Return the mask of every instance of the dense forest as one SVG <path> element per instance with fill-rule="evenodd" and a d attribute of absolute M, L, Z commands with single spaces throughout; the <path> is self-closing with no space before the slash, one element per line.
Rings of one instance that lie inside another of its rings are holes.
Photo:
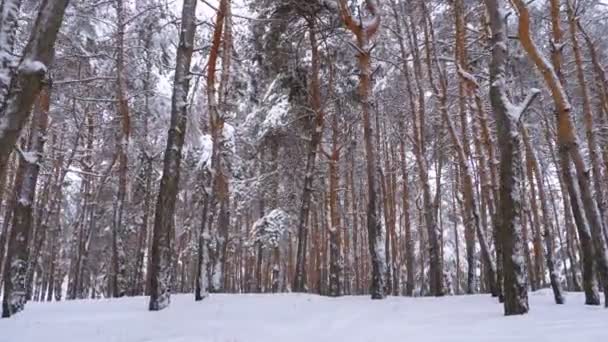
<path fill-rule="evenodd" d="M 51 301 L 149 295 L 149 310 L 161 310 L 169 306 L 171 293 L 192 293 L 201 306 L 209 293 L 309 292 L 329 296 L 370 295 L 373 300 L 390 296 L 435 296 L 487 293 L 503 304 L 505 315 L 528 313 L 528 292 L 550 287 L 558 305 L 565 301 L 564 291 L 583 291 L 586 305 L 600 305 L 608 293 L 608 118 L 608 4 L 600 0 L 14 0 L 0 0 L 0 276 L 3 318 L 23 310 L 27 301 Z"/>

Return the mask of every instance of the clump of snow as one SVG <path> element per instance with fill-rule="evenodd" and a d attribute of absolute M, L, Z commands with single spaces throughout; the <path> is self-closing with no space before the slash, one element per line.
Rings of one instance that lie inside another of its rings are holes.
<path fill-rule="evenodd" d="M 200 140 L 201 150 L 199 160 L 197 166 L 198 169 L 208 169 L 211 165 L 211 161 L 213 145 L 212 137 L 208 134 L 200 136 Z"/>
<path fill-rule="evenodd" d="M 274 209 L 254 223 L 251 233 L 255 242 L 260 242 L 264 245 L 275 247 L 279 245 L 280 240 L 289 227 L 290 221 L 290 216 L 283 209 Z"/>
<path fill-rule="evenodd" d="M 47 66 L 43 63 L 39 61 L 27 59 L 26 59 L 20 64 L 19 69 L 20 71 L 27 74 L 45 74 L 47 71 Z"/>
<path fill-rule="evenodd" d="M 27 163 L 32 164 L 37 164 L 39 159 L 39 154 L 35 151 L 26 151 L 28 152 L 22 151 L 21 150 L 19 151 L 22 157 Z"/>
<path fill-rule="evenodd" d="M 290 105 L 287 96 L 282 96 L 276 100 L 276 102 L 267 110 L 259 135 L 260 137 L 264 136 L 268 133 L 281 128 L 286 125 L 285 119 L 289 110 Z"/>

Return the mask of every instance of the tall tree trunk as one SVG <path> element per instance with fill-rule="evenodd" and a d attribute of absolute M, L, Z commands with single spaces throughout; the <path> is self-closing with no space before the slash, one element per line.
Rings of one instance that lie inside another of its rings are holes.
<path fill-rule="evenodd" d="M 543 119 L 544 124 L 545 138 L 548 144 L 552 161 L 555 166 L 558 170 L 558 177 L 563 205 L 564 211 L 564 219 L 566 227 L 567 239 L 567 251 L 570 261 L 570 267 L 573 285 L 575 291 L 581 291 L 582 289 L 578 281 L 576 266 L 576 253 L 574 247 L 574 235 L 576 235 L 576 231 L 575 223 L 573 219 L 574 208 L 572 206 L 570 197 L 568 193 L 568 189 L 565 180 L 565 174 L 560 166 L 560 162 L 556 155 L 553 143 L 555 139 L 552 135 L 548 118 L 545 116 Z M 597 291 L 594 295 L 592 292 L 593 286 L 589 286 L 588 288 L 591 292 L 586 292 L 586 297 L 591 298 L 598 297 Z M 581 254 L 587 254 L 592 255 L 592 252 L 584 252 Z M 595 272 L 590 272 L 595 280 Z"/>
<path fill-rule="evenodd" d="M 352 217 L 353 253 L 353 259 L 354 279 L 355 277 L 354 286 L 355 289 L 354 294 L 360 294 L 361 288 L 360 256 L 359 251 L 359 217 L 356 192 L 356 188 L 354 179 L 355 165 L 355 149 L 353 146 L 353 150 L 350 153 L 350 170 L 348 170 L 348 182 L 350 186 L 351 206 L 350 210 Z"/>
<path fill-rule="evenodd" d="M 125 54 L 125 48 L 124 43 L 126 26 L 125 21 L 125 9 L 123 0 L 116 0 L 117 24 L 117 53 L 116 64 L 117 80 L 116 87 L 118 102 L 118 113 L 120 117 L 120 131 L 117 136 L 116 147 L 118 158 L 118 187 L 116 197 L 116 201 L 114 203 L 112 229 L 110 286 L 109 291 L 112 297 L 120 297 L 124 295 L 126 288 L 126 259 L 123 242 L 127 230 L 123 226 L 123 214 L 125 210 L 125 206 L 127 191 L 128 163 L 128 154 L 130 135 L 130 117 L 127 97 L 126 95 Z"/>
<path fill-rule="evenodd" d="M 24 309 L 26 299 L 26 276 L 29 263 L 29 246 L 33 228 L 33 212 L 40 165 L 46 139 L 46 132 L 48 123 L 49 105 L 49 86 L 44 86 L 41 90 L 33 119 L 28 142 L 28 152 L 24 152 L 21 156 L 17 173 L 22 177 L 21 182 L 17 183 L 14 192 L 14 204 L 12 222 L 12 227 L 9 239 L 9 247 L 6 259 L 6 265 L 3 296 L 2 317 L 8 317 Z"/>
<path fill-rule="evenodd" d="M 540 199 L 543 222 L 544 229 L 543 234 L 545 245 L 545 252 L 547 268 L 549 273 L 550 281 L 556 304 L 564 304 L 565 300 L 562 291 L 560 283 L 560 277 L 555 266 L 555 255 L 553 227 L 552 221 L 550 217 L 544 183 L 542 170 L 531 141 L 526 127 L 522 127 L 522 135 L 526 150 L 527 158 L 533 169 Z"/>
<path fill-rule="evenodd" d="M 475 100 L 478 114 L 473 126 L 476 149 L 478 154 L 479 166 L 480 197 L 482 216 L 482 227 L 484 228 L 478 236 L 478 240 L 482 241 L 481 235 L 486 242 L 480 245 L 482 249 L 482 254 L 487 270 L 487 276 L 489 280 L 490 289 L 494 297 L 502 298 L 502 279 L 499 275 L 499 267 L 498 263 L 502 261 L 497 259 L 496 264 L 492 262 L 492 255 L 490 251 L 490 243 L 487 242 L 488 218 L 488 213 L 491 218 L 493 226 L 493 230 L 496 230 L 497 222 L 494 195 L 493 191 L 494 181 L 491 170 L 494 157 L 493 152 L 493 146 L 489 143 L 485 143 L 484 131 L 483 124 L 487 119 L 485 110 L 480 95 L 476 93 Z M 491 158 L 489 163 L 486 157 L 486 153 L 484 145 L 489 148 Z"/>
<path fill-rule="evenodd" d="M 342 21 L 355 37 L 358 50 L 357 58 L 359 70 L 359 96 L 361 104 L 365 149 L 368 193 L 367 214 L 367 224 L 368 240 L 372 269 L 372 277 L 370 289 L 372 299 L 381 299 L 385 298 L 384 278 L 386 267 L 386 262 L 383 250 L 385 243 L 385 237 L 380 220 L 380 209 L 378 198 L 378 188 L 376 170 L 376 160 L 370 114 L 371 101 L 370 97 L 371 85 L 371 49 L 370 44 L 379 29 L 381 20 L 379 10 L 375 0 L 366 0 L 366 8 L 372 16 L 372 20 L 356 22 L 347 5 L 345 0 L 339 0 L 339 8 Z"/>
<path fill-rule="evenodd" d="M 526 149 L 526 174 L 529 184 L 529 207 L 527 207 L 528 211 L 530 214 L 530 225 L 532 233 L 532 237 L 534 256 L 534 260 L 532 269 L 534 275 L 531 279 L 533 283 L 532 287 L 535 291 L 541 289 L 544 285 L 545 272 L 543 266 L 543 251 L 540 228 L 541 226 L 537 200 L 536 187 L 538 183 L 535 184 L 534 171 L 534 162 Z M 526 138 L 522 131 L 522 134 L 524 143 L 526 142 Z"/>
<path fill-rule="evenodd" d="M 594 43 L 584 29 L 579 20 L 576 20 L 578 28 L 582 34 L 588 48 L 595 76 L 596 84 L 596 91 L 598 100 L 596 105 L 599 118 L 600 118 L 600 124 L 605 128 L 608 124 L 608 81 L 606 78 L 606 73 L 598 55 L 596 47 Z M 604 144 L 602 152 L 604 163 L 604 172 L 608 174 L 608 144 Z M 605 208 L 606 203 L 603 203 L 604 208 L 603 219 L 606 238 L 608 241 L 608 208 Z M 605 189 L 599 188 L 598 191 L 602 191 Z"/>
<path fill-rule="evenodd" d="M 297 233 L 297 243 L 296 260 L 293 291 L 298 292 L 305 292 L 307 280 L 306 267 L 307 244 L 308 234 L 308 220 L 312 197 L 314 175 L 318 149 L 322 137 L 324 121 L 324 112 L 322 106 L 320 82 L 320 61 L 319 48 L 317 38 L 317 28 L 315 22 L 316 18 L 310 18 L 309 23 L 309 38 L 311 46 L 311 77 L 309 89 L 310 93 L 310 104 L 314 118 L 310 118 L 311 126 L 311 137 L 308 147 L 304 180 L 304 187 L 302 197 L 302 204 L 299 214 Z"/>
<path fill-rule="evenodd" d="M 210 276 L 209 291 L 218 292 L 224 290 L 226 258 L 230 224 L 230 202 L 228 171 L 229 167 L 226 158 L 227 152 L 225 130 L 225 115 L 227 111 L 227 99 L 230 87 L 230 70 L 232 54 L 232 29 L 231 6 L 230 0 L 222 0 L 216 18 L 216 25 L 213 36 L 213 41 L 208 63 L 207 90 L 209 113 L 209 120 L 213 145 L 211 160 L 212 187 L 211 198 L 211 211 L 209 229 L 212 233 L 212 250 L 210 250 Z M 215 81 L 220 45 L 222 46 L 221 56 L 222 66 L 217 96 L 216 97 Z M 213 218 L 217 205 L 219 205 L 218 224 L 214 225 Z"/>
<path fill-rule="evenodd" d="M 7 167 L 5 170 L 5 183 L 2 189 L 3 194 L 6 198 L 6 202 L 4 206 L 3 221 L 0 233 L 0 287 L 4 276 L 5 262 L 5 258 L 7 246 L 8 236 L 10 233 L 10 224 L 12 212 L 12 197 L 12 190 L 9 190 L 6 184 L 15 184 L 15 174 L 17 166 L 17 153 L 12 153 Z"/>
<path fill-rule="evenodd" d="M 342 231 L 341 222 L 338 205 L 339 200 L 338 195 L 340 164 L 340 153 L 341 147 L 338 142 L 339 136 L 338 113 L 334 113 L 332 121 L 332 150 L 329 156 L 329 199 L 331 227 L 329 229 L 330 259 L 329 282 L 329 296 L 336 297 L 341 296 L 343 292 L 342 285 L 342 273 L 344 261 L 342 247 Z"/>
<path fill-rule="evenodd" d="M 405 142 L 403 137 L 400 142 L 399 150 L 400 154 L 401 171 L 403 179 L 402 204 L 404 218 L 403 220 L 405 228 L 405 252 L 406 274 L 406 283 L 405 294 L 412 297 L 415 287 L 415 267 L 414 244 L 411 227 L 410 218 L 410 209 L 409 192 L 408 175 L 406 155 Z M 394 0 L 391 0 L 393 14 L 397 28 L 397 37 L 399 44 L 401 56 L 404 60 L 403 71 L 406 81 L 406 87 L 408 95 L 410 112 L 416 113 L 416 107 L 414 102 L 409 73 L 409 65 L 405 62 L 407 57 L 403 35 L 403 31 L 401 27 L 401 13 Z M 399 133 L 404 136 L 408 135 L 404 124 L 405 114 L 402 119 L 398 121 Z"/>
<path fill-rule="evenodd" d="M 0 84 L 0 90 L 5 96 L 0 95 L 0 120 L 4 123 L 0 128 L 0 175 L 7 166 L 8 160 L 18 138 L 30 115 L 31 109 L 47 78 L 48 68 L 53 59 L 55 43 L 69 0 L 43 0 L 40 5 L 36 20 L 32 26 L 32 30 L 29 40 L 17 65 L 7 86 Z M 16 28 L 10 23 L 18 17 L 18 7 L 14 4 L 22 1 L 6 0 L 2 3 L 7 6 L 15 6 L 9 16 L 11 19 L 5 23 L 1 23 L 0 30 L 12 31 Z M 0 44 L 3 49 L 11 47 Z M 10 10 L 6 6 L 3 10 Z"/>
<path fill-rule="evenodd" d="M 426 155 L 426 100 L 425 91 L 422 85 L 422 70 L 420 53 L 417 45 L 418 43 L 417 29 L 414 25 L 413 20 L 409 19 L 410 29 L 406 24 L 406 30 L 409 46 L 413 53 L 413 68 L 414 82 L 416 86 L 416 95 L 418 99 L 418 109 L 414 111 L 413 126 L 415 139 L 414 152 L 418 166 L 419 176 L 422 188 L 423 206 L 423 213 L 426 230 L 427 250 L 428 248 L 430 295 L 437 296 L 444 296 L 444 292 L 441 236 L 437 222 L 437 208 L 431 192 L 429 177 L 429 167 Z M 425 3 L 421 2 L 422 10 L 426 11 Z M 436 194 L 436 199 L 439 199 L 439 187 Z M 404 57 L 404 63 L 408 60 Z"/>
<path fill-rule="evenodd" d="M 195 301 L 201 301 L 206 297 L 208 288 L 206 271 L 207 253 L 206 239 L 207 218 L 209 207 L 209 197 L 205 189 L 201 189 L 202 193 L 202 203 L 201 210 L 202 214 L 201 221 L 201 226 L 198 232 L 197 259 L 197 263 L 195 283 Z"/>
<path fill-rule="evenodd" d="M 149 308 L 152 311 L 162 310 L 170 304 L 171 282 L 171 273 L 173 246 L 174 217 L 180 177 L 182 152 L 187 124 L 187 99 L 190 82 L 190 70 L 196 26 L 196 19 L 195 15 L 197 0 L 184 0 L 182 11 L 182 16 L 180 36 L 176 59 L 176 67 L 172 100 L 171 121 L 169 130 L 164 162 L 163 171 L 156 208 L 151 253 L 150 299 Z"/>
<path fill-rule="evenodd" d="M 507 51 L 505 25 L 503 16 L 504 10 L 501 0 L 484 0 L 489 16 L 492 33 L 492 58 L 490 66 L 490 95 L 492 107 L 496 116 L 498 131 L 498 136 L 501 153 L 500 171 L 501 175 L 500 180 L 501 185 L 499 213 L 500 223 L 500 242 L 504 255 L 504 309 L 505 315 L 511 315 L 524 314 L 528 312 L 527 280 L 523 254 L 523 247 L 524 241 L 522 235 L 521 211 L 522 207 L 519 195 L 521 188 L 521 160 L 520 139 L 517 126 L 521 113 L 513 113 L 508 110 L 514 106 L 509 102 L 506 92 L 506 71 Z"/>

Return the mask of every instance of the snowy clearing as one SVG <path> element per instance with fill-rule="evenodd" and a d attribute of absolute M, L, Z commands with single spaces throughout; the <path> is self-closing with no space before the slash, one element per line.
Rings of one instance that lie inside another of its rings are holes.
<path fill-rule="evenodd" d="M 502 307 L 487 295 L 459 296 L 440 298 L 412 298 L 392 297 L 382 301 L 373 301 L 364 296 L 333 299 L 314 295 L 287 294 L 267 295 L 215 295 L 196 304 L 190 295 L 173 296 L 170 308 L 160 312 L 147 312 L 147 298 L 143 297 L 93 301 L 75 301 L 47 304 L 29 303 L 25 311 L 10 319 L 0 320 L 0 342 L 271 342 L 326 342 L 419 341 L 430 342 L 465 341 L 469 342 L 508 341 L 527 342 L 559 341 L 591 342 L 608 340 L 608 310 L 582 305 L 583 297 L 579 294 L 569 294 L 565 306 L 553 305 L 551 292 L 541 291 L 530 295 L 531 312 L 527 316 L 508 317 L 502 316 Z"/>

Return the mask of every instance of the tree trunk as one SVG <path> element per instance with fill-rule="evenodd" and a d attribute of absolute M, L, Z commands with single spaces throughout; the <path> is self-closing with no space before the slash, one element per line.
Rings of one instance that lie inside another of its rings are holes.
<path fill-rule="evenodd" d="M 299 215 L 297 234 L 297 241 L 296 262 L 293 289 L 296 292 L 303 292 L 307 291 L 306 285 L 307 281 L 306 266 L 307 245 L 308 233 L 308 220 L 312 197 L 314 175 L 318 148 L 322 138 L 324 119 L 324 112 L 322 106 L 320 82 L 320 57 L 318 47 L 317 34 L 317 30 L 314 18 L 309 21 L 309 38 L 311 46 L 312 63 L 311 74 L 311 79 L 309 87 L 310 95 L 309 101 L 314 118 L 310 118 L 311 126 L 312 131 L 307 153 L 304 181 L 304 187 L 302 197 L 302 204 Z"/>
<path fill-rule="evenodd" d="M 546 140 L 548 144 L 552 161 L 558 170 L 558 177 L 563 205 L 564 211 L 564 219 L 566 227 L 567 237 L 567 251 L 570 262 L 570 268 L 573 285 L 575 291 L 581 291 L 582 289 L 577 279 L 576 262 L 576 253 L 574 249 L 574 236 L 576 232 L 575 222 L 573 220 L 573 209 L 565 180 L 565 174 L 556 155 L 553 143 L 555 140 L 551 133 L 550 124 L 545 116 L 543 119 L 544 125 L 544 129 L 546 136 Z M 589 299 L 594 296 L 590 291 L 586 296 L 591 296 Z M 592 252 L 584 252 L 580 254 L 590 253 L 592 256 Z M 599 295 L 595 292 L 595 298 Z M 590 285 L 589 289 L 593 289 Z"/>
<path fill-rule="evenodd" d="M 197 0 L 184 0 L 180 36 L 176 59 L 176 67 L 172 100 L 171 119 L 164 162 L 163 171 L 156 208 L 151 253 L 150 300 L 149 308 L 152 312 L 164 309 L 170 304 L 172 253 L 175 208 L 180 176 L 180 166 L 187 123 L 187 96 L 189 91 L 190 77 L 190 70 L 196 24 L 195 12 Z"/>
<path fill-rule="evenodd" d="M 26 276 L 29 263 L 29 246 L 33 228 L 33 212 L 40 165 L 46 139 L 46 132 L 48 123 L 49 105 L 50 101 L 49 89 L 46 85 L 41 91 L 32 121 L 32 128 L 29 136 L 27 157 L 24 152 L 21 156 L 17 173 L 22 177 L 21 182 L 17 183 L 14 192 L 14 204 L 12 222 L 12 227 L 9 239 L 9 247 L 6 259 L 6 265 L 3 296 L 2 317 L 9 317 L 24 309 L 26 298 Z"/>
<path fill-rule="evenodd" d="M 531 278 L 533 283 L 532 287 L 536 290 L 541 289 L 544 285 L 545 272 L 543 266 L 543 251 L 540 228 L 541 226 L 536 191 L 536 186 L 539 186 L 537 181 L 535 185 L 534 172 L 534 162 L 527 149 L 526 150 L 526 174 L 529 184 L 529 199 L 530 225 L 532 232 L 532 236 L 534 256 L 534 260 L 532 269 L 535 277 Z M 525 134 L 522 132 L 523 141 L 526 142 Z M 523 127 L 521 131 L 525 130 Z"/>
<path fill-rule="evenodd" d="M 556 304 L 564 304 L 565 300 L 562 291 L 560 283 L 560 278 L 555 266 L 555 255 L 554 242 L 553 227 L 549 212 L 542 170 L 531 141 L 526 127 L 522 127 L 522 135 L 526 150 L 527 158 L 534 172 L 535 177 L 540 199 L 544 230 L 543 234 L 545 245 L 545 250 L 547 269 L 549 273 L 550 281 Z"/>
<path fill-rule="evenodd" d="M 597 87 L 596 88 L 597 96 L 598 100 L 596 106 L 601 126 L 606 127 L 608 124 L 608 82 L 606 78 L 606 73 L 602 65 L 596 49 L 595 45 L 583 28 L 579 20 L 577 20 L 577 25 L 583 35 L 590 54 L 596 80 Z M 603 203 L 603 211 L 604 232 L 608 241 L 608 208 L 604 208 L 607 204 Z M 604 163 L 604 173 L 608 172 L 608 144 L 604 144 L 602 152 Z M 603 189 L 599 187 L 598 191 L 603 191 Z"/>
<path fill-rule="evenodd" d="M 339 130 L 337 113 L 334 113 L 332 121 L 332 150 L 329 161 L 329 198 L 331 227 L 329 229 L 330 259 L 329 282 L 329 296 L 337 297 L 342 295 L 342 273 L 344 261 L 342 247 L 342 231 L 341 222 L 338 205 L 339 200 L 338 195 L 340 164 Z"/>
<path fill-rule="evenodd" d="M 368 192 L 367 215 L 368 242 L 372 268 L 372 277 L 370 289 L 372 299 L 381 299 L 385 297 L 384 279 L 386 268 L 386 260 L 382 250 L 385 244 L 385 237 L 380 220 L 380 208 L 378 198 L 378 188 L 376 170 L 376 160 L 370 114 L 371 101 L 370 97 L 371 85 L 371 51 L 370 44 L 380 26 L 380 14 L 375 0 L 366 0 L 366 8 L 374 18 L 369 22 L 361 22 L 357 23 L 350 12 L 345 0 L 340 0 L 339 4 L 341 19 L 355 37 L 358 50 L 357 58 L 359 70 L 359 96 L 361 103 L 365 150 Z"/>
<path fill-rule="evenodd" d="M 496 116 L 498 131 L 498 139 L 501 151 L 500 172 L 500 181 L 501 185 L 499 213 L 500 223 L 500 242 L 504 256 L 504 309 L 505 315 L 511 315 L 524 314 L 528 312 L 527 280 L 523 254 L 523 246 L 525 242 L 522 237 L 521 206 L 519 195 L 521 191 L 521 170 L 519 166 L 521 162 L 520 141 L 517 125 L 520 113 L 510 113 L 508 109 L 513 106 L 508 100 L 506 93 L 506 73 L 505 69 L 507 60 L 505 22 L 502 14 L 504 9 L 501 0 L 484 0 L 489 16 L 492 33 L 492 60 L 490 66 L 490 95 L 492 107 Z"/>
<path fill-rule="evenodd" d="M 110 284 L 109 293 L 114 297 L 120 297 L 124 295 L 126 290 L 126 258 L 123 245 L 123 241 L 126 237 L 126 230 L 124 226 L 123 217 L 127 192 L 128 162 L 128 154 L 130 135 L 130 117 L 127 97 L 126 94 L 126 81 L 124 56 L 125 54 L 124 39 L 126 27 L 125 20 L 124 0 L 116 0 L 117 24 L 117 50 L 116 66 L 117 78 L 116 87 L 118 102 L 118 113 L 120 117 L 120 131 L 117 136 L 116 147 L 116 152 L 118 156 L 118 187 L 115 201 L 113 211 L 111 254 L 111 269 L 110 276 L 111 280 Z"/>
<path fill-rule="evenodd" d="M 0 128 L 0 175 L 4 172 L 10 155 L 20 134 L 30 115 L 31 108 L 43 86 L 47 77 L 48 68 L 53 59 L 55 43 L 63 18 L 69 0 L 43 0 L 39 8 L 38 15 L 35 22 L 32 26 L 32 31 L 28 43 L 18 64 L 10 79 L 9 86 L 0 85 L 0 89 L 5 95 L 0 97 L 0 120 L 4 123 Z M 15 29 L 13 20 L 16 20 L 17 12 L 12 12 L 9 16 L 11 20 L 1 24 L 0 30 L 6 30 L 10 31 Z M 9 3 L 22 2 L 13 0 L 5 0 L 5 6 L 16 6 Z M 4 44 L 0 44 L 4 50 Z"/>

